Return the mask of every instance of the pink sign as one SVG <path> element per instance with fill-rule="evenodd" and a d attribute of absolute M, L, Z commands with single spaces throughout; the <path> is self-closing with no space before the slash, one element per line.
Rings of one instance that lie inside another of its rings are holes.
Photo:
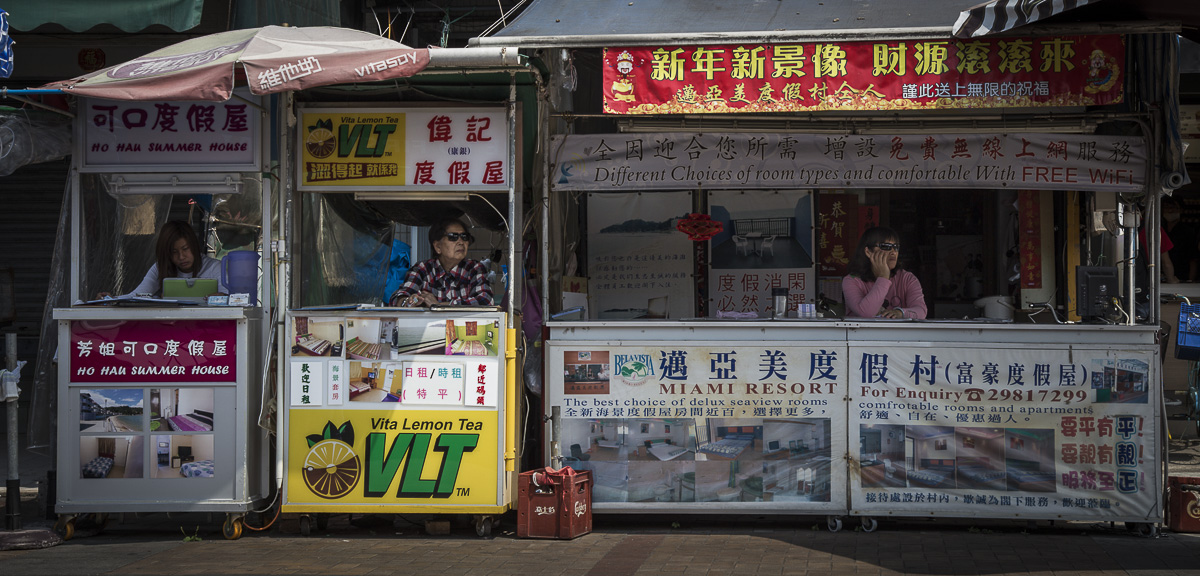
<path fill-rule="evenodd" d="M 70 382 L 75 383 L 205 382 L 236 382 L 237 340 L 237 320 L 138 320 L 120 321 L 90 320 L 72 322 L 70 344 Z"/>

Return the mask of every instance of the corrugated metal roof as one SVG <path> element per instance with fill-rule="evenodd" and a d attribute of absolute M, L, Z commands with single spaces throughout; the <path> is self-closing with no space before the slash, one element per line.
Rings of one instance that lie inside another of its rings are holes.
<path fill-rule="evenodd" d="M 742 35 L 781 39 L 811 37 L 868 39 L 872 38 L 931 37 L 949 36 L 959 12 L 976 4 L 979 0 L 746 0 L 737 2 L 717 0 L 534 0 L 517 19 L 491 37 L 471 40 L 473 44 L 518 44 L 524 47 L 546 46 L 553 47 L 595 46 L 609 43 L 597 39 L 614 37 L 623 44 L 636 44 L 640 35 L 647 42 L 661 42 L 668 36 L 687 37 L 691 42 Z"/>

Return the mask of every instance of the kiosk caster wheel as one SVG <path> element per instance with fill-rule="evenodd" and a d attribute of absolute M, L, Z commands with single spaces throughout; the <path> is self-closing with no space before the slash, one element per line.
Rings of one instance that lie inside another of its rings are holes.
<path fill-rule="evenodd" d="M 243 519 L 240 517 L 235 517 L 231 516 L 227 518 L 222 527 L 222 535 L 228 540 L 234 540 L 238 539 L 242 536 L 243 528 Z"/>
<path fill-rule="evenodd" d="M 495 523 L 493 516 L 476 516 L 475 523 L 475 530 L 478 537 L 487 537 L 491 536 L 493 527 Z"/>
<path fill-rule="evenodd" d="M 300 534 L 306 537 L 311 535 L 313 522 L 313 518 L 308 515 L 302 515 L 299 519 L 299 526 Z"/>
<path fill-rule="evenodd" d="M 864 532 L 871 533 L 878 529 L 878 521 L 871 517 L 863 517 L 861 521 L 861 527 Z"/>
<path fill-rule="evenodd" d="M 839 517 L 830 515 L 832 516 L 827 516 L 827 526 L 830 532 L 838 532 L 842 530 L 843 524 L 842 519 Z"/>
<path fill-rule="evenodd" d="M 73 515 L 60 515 L 54 527 L 54 531 L 60 535 L 63 539 L 65 541 L 71 540 L 75 533 L 75 527 L 76 517 Z"/>

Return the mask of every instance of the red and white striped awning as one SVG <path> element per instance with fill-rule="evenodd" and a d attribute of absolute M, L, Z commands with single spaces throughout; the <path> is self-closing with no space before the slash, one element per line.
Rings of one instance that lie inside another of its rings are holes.
<path fill-rule="evenodd" d="M 953 36 L 960 38 L 972 38 L 1005 31 L 1045 19 L 1068 10 L 1096 2 L 1101 0 L 990 0 L 961 12 L 953 28 Z"/>

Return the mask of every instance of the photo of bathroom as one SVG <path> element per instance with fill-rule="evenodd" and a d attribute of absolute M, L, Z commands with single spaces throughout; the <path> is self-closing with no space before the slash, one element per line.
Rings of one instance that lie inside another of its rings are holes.
<path fill-rule="evenodd" d="M 906 443 L 905 426 L 885 424 L 861 424 L 859 430 L 859 464 L 862 488 L 905 487 L 907 483 L 905 459 L 906 451 Z"/>

